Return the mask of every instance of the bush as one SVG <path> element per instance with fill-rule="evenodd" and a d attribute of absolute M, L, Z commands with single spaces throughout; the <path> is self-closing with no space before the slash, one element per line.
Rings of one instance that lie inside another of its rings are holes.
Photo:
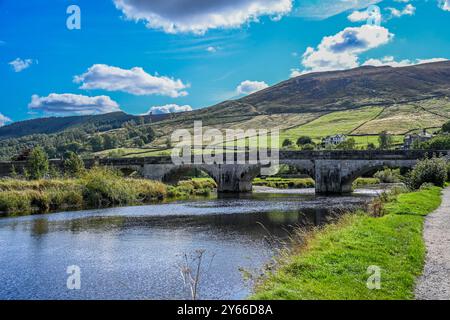
<path fill-rule="evenodd" d="M 313 144 L 313 141 L 311 137 L 307 136 L 302 136 L 298 138 L 297 143 L 298 146 L 311 145 Z"/>
<path fill-rule="evenodd" d="M 288 148 L 292 146 L 293 146 L 293 142 L 289 139 L 285 139 L 282 144 L 283 149 L 284 148 Z"/>
<path fill-rule="evenodd" d="M 439 187 L 443 187 L 447 179 L 447 163 L 445 159 L 433 157 L 429 159 L 425 159 L 418 162 L 411 172 L 409 178 L 409 183 L 410 187 L 417 190 L 425 183 L 431 183 Z"/>
<path fill-rule="evenodd" d="M 375 173 L 374 178 L 376 178 L 380 180 L 380 182 L 385 183 L 398 183 L 402 181 L 402 177 L 400 171 L 400 169 L 392 169 L 386 168 L 386 169 L 379 171 Z"/>
<path fill-rule="evenodd" d="M 64 170 L 66 174 L 72 177 L 76 177 L 81 175 L 84 172 L 85 168 L 83 160 L 75 153 L 73 152 L 69 152 L 65 160 L 64 161 Z"/>
<path fill-rule="evenodd" d="M 450 149 L 450 137 L 446 136 L 437 136 L 428 141 L 424 142 L 419 145 L 419 149 L 432 150 L 446 150 Z"/>
<path fill-rule="evenodd" d="M 40 147 L 35 147 L 31 152 L 28 159 L 28 172 L 31 179 L 40 179 L 44 177 L 48 173 L 49 169 L 49 164 L 48 157 L 44 150 Z"/>

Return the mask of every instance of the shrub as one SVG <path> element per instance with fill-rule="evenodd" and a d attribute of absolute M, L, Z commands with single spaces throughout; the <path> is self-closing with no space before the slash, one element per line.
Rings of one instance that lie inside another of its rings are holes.
<path fill-rule="evenodd" d="M 374 178 L 378 178 L 381 182 L 386 183 L 398 183 L 402 181 L 402 177 L 400 171 L 400 169 L 392 169 L 386 168 L 386 169 L 379 171 L 375 173 Z"/>
<path fill-rule="evenodd" d="M 117 205 L 131 203 L 137 199 L 135 189 L 122 181 L 120 173 L 117 171 L 106 168 L 102 168 L 98 167 L 90 170 L 83 175 L 82 179 L 85 186 L 84 197 L 90 205 L 101 207 L 102 206 Z"/>
<path fill-rule="evenodd" d="M 384 131 L 379 135 L 378 139 L 379 143 L 379 148 L 383 150 L 388 149 L 392 146 L 393 140 L 392 136 L 390 135 L 385 131 Z"/>
<path fill-rule="evenodd" d="M 447 163 L 445 159 L 433 157 L 429 159 L 425 159 L 418 162 L 411 172 L 409 178 L 409 185 L 414 189 L 419 189 L 423 183 L 431 183 L 436 186 L 443 187 L 447 179 Z"/>
<path fill-rule="evenodd" d="M 282 144 L 283 149 L 284 148 L 288 148 L 292 146 L 293 146 L 293 142 L 289 139 L 285 139 Z"/>
<path fill-rule="evenodd" d="M 83 160 L 75 153 L 73 152 L 69 152 L 66 159 L 64 161 L 64 170 L 66 174 L 72 177 L 76 177 L 81 175 L 84 172 L 85 168 Z"/>
<path fill-rule="evenodd" d="M 445 150 L 450 149 L 450 137 L 446 136 L 437 136 L 428 141 L 421 143 L 419 146 L 420 149 L 431 150 Z"/>
<path fill-rule="evenodd" d="M 31 152 L 28 159 L 28 172 L 30 176 L 31 179 L 40 179 L 44 177 L 48 172 L 49 170 L 49 166 L 48 157 L 44 150 L 40 147 L 35 147 Z"/>
<path fill-rule="evenodd" d="M 311 137 L 307 136 L 302 136 L 298 138 L 297 143 L 298 146 L 311 145 L 313 144 L 313 141 Z"/>

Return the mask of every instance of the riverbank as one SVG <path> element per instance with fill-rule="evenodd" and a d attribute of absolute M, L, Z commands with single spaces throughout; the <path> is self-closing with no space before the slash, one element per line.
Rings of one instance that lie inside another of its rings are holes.
<path fill-rule="evenodd" d="M 253 186 L 258 186 L 274 188 L 279 189 L 294 189 L 315 188 L 315 181 L 311 178 L 293 178 L 271 177 L 266 178 L 255 178 L 253 182 Z M 362 187 L 377 185 L 382 182 L 377 178 L 359 178 L 355 180 L 353 185 L 355 188 Z"/>
<path fill-rule="evenodd" d="M 372 214 L 363 212 L 345 216 L 338 221 L 310 234 L 305 243 L 297 245 L 285 258 L 281 258 L 277 270 L 257 285 L 256 292 L 251 298 L 256 299 L 372 299 L 413 299 L 416 279 L 422 272 L 425 258 L 425 245 L 422 235 L 425 216 L 441 205 L 441 188 L 429 187 L 418 191 L 396 195 L 384 200 L 383 204 L 374 205 Z M 371 273 L 367 271 L 372 266 L 380 268 L 381 276 L 380 289 L 368 290 L 367 282 Z"/>
<path fill-rule="evenodd" d="M 119 173 L 103 168 L 96 168 L 86 172 L 77 178 L 29 180 L 9 179 L 0 179 L 0 214 L 8 216 L 45 213 L 56 211 L 95 208 L 104 208 L 116 206 L 146 204 L 170 198 L 180 198 L 195 195 L 208 195 L 216 187 L 212 181 L 181 181 L 176 186 L 171 186 L 155 181 L 132 178 L 124 178 Z"/>

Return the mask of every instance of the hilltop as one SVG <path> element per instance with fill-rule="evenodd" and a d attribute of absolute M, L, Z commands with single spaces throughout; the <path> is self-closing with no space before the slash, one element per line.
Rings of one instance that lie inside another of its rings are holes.
<path fill-rule="evenodd" d="M 165 146 L 170 135 L 176 128 L 191 128 L 194 120 L 202 120 L 205 126 L 220 128 L 279 128 L 282 132 L 282 138 L 289 138 L 293 140 L 302 135 L 307 135 L 317 140 L 328 135 L 342 133 L 355 136 L 359 145 L 376 142 L 376 135 L 383 131 L 389 131 L 400 142 L 404 134 L 416 130 L 437 128 L 450 119 L 450 61 L 432 63 L 398 68 L 388 67 L 364 67 L 348 70 L 305 74 L 285 81 L 240 99 L 223 102 L 213 106 L 179 114 L 152 116 L 134 116 L 119 112 L 103 115 L 37 119 L 19 122 L 0 128 L 0 156 L 4 158 L 19 150 L 21 145 L 33 145 L 37 134 L 42 142 L 42 135 L 52 137 L 76 130 L 80 130 L 92 134 L 122 135 L 123 144 L 119 147 L 129 149 L 143 146 L 141 142 L 136 143 L 136 135 L 124 133 L 124 123 L 134 121 L 136 130 L 146 131 L 148 127 L 155 132 L 155 138 L 144 144 L 148 147 L 158 147 Z M 11 139 L 18 139 L 19 145 L 11 150 Z"/>

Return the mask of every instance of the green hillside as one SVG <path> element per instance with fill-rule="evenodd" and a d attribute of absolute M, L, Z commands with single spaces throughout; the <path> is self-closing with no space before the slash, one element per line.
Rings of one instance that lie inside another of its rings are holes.
<path fill-rule="evenodd" d="M 194 121 L 202 121 L 204 127 L 222 129 L 280 129 L 282 141 L 289 138 L 293 143 L 301 136 L 310 136 L 317 142 L 328 135 L 343 134 L 352 136 L 360 147 L 364 148 L 370 143 L 377 144 L 379 134 L 385 131 L 393 135 L 395 143 L 401 144 L 405 134 L 425 129 L 434 130 L 450 119 L 450 61 L 399 68 L 383 67 L 363 67 L 350 70 L 307 74 L 291 79 L 237 100 L 223 102 L 214 106 L 179 114 L 152 116 L 133 116 L 121 112 L 102 115 L 58 118 L 45 118 L 19 122 L 0 128 L 0 160 L 9 160 L 26 149 L 38 145 L 42 145 L 51 156 L 58 157 L 68 150 L 73 150 L 85 156 L 145 156 L 169 153 L 168 140 L 176 128 L 192 130 Z"/>

